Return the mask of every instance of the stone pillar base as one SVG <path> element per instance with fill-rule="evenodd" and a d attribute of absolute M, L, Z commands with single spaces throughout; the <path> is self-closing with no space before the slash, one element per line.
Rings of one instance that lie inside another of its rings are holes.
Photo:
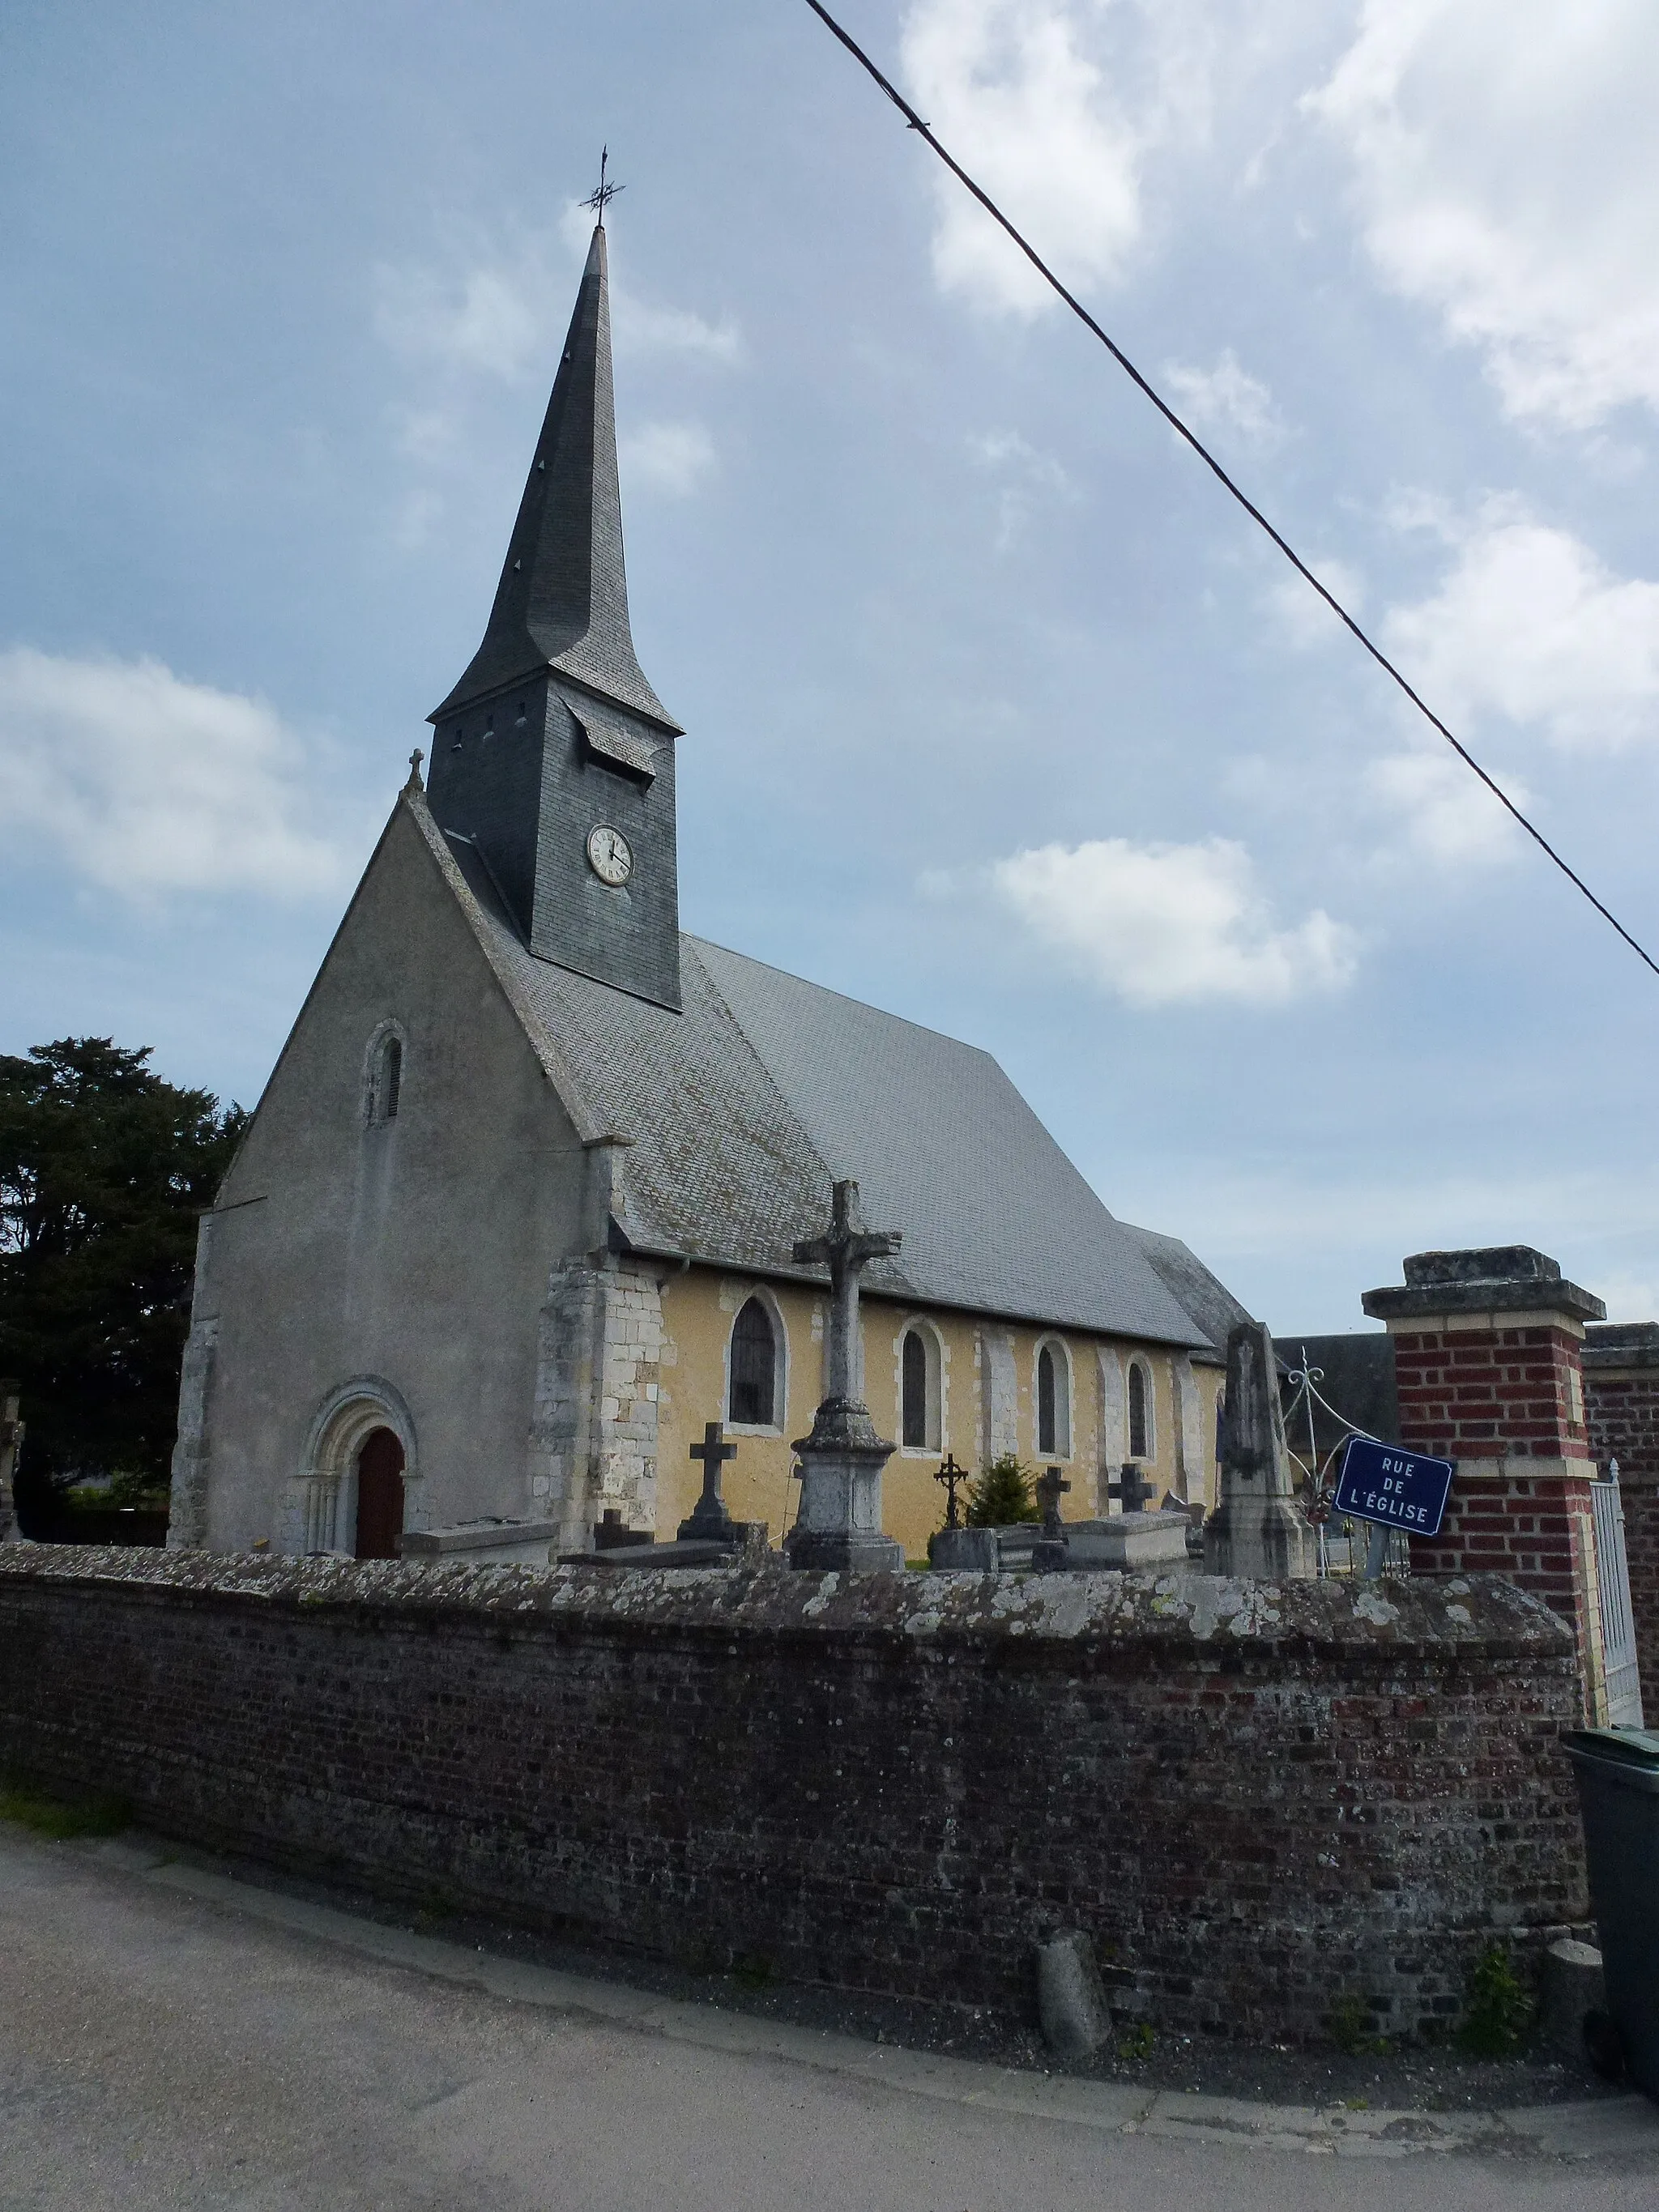
<path fill-rule="evenodd" d="M 830 1399 L 818 1407 L 811 1435 L 793 1445 L 800 1460 L 801 1502 L 797 1524 L 786 1546 L 792 1566 L 821 1571 L 903 1571 L 906 1563 L 902 1547 L 882 1533 L 881 1473 L 894 1447 L 878 1437 L 866 1408 L 852 1399 Z"/>
<path fill-rule="evenodd" d="M 904 1572 L 907 1565 L 903 1547 L 898 1541 L 881 1534 L 850 1530 L 795 1531 L 787 1546 L 791 1567 L 802 1571 L 849 1572 Z"/>
<path fill-rule="evenodd" d="M 1273 1582 L 1314 1578 L 1317 1572 L 1316 1539 L 1298 1504 L 1291 1498 L 1276 1496 L 1253 1498 L 1235 1494 L 1225 1498 L 1205 1525 L 1205 1572 L 1232 1578 Z"/>

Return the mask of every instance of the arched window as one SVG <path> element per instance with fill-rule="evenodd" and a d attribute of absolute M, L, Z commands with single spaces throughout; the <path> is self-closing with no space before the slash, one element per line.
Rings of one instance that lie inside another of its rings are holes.
<path fill-rule="evenodd" d="M 941 1387 L 941 1363 L 939 1342 L 932 1329 L 918 1325 L 905 1329 L 901 1352 L 902 1441 L 905 1449 L 933 1451 L 942 1449 Z"/>
<path fill-rule="evenodd" d="M 1147 1373 L 1144 1365 L 1137 1360 L 1130 1365 L 1128 1378 L 1128 1450 L 1131 1460 L 1142 1460 L 1152 1457 L 1151 1407 Z"/>
<path fill-rule="evenodd" d="M 372 1124 L 383 1124 L 397 1118 L 401 1087 L 403 1050 L 401 1041 L 396 1034 L 388 1033 L 381 1038 L 373 1054 L 369 1084 L 368 1119 Z"/>
<path fill-rule="evenodd" d="M 777 1343 L 771 1316 L 759 1297 L 750 1297 L 738 1313 L 731 1338 L 727 1419 L 735 1425 L 749 1426 L 772 1426 L 775 1419 Z"/>
<path fill-rule="evenodd" d="M 1036 1370 L 1037 1409 L 1037 1452 L 1041 1455 L 1067 1459 L 1071 1454 L 1070 1366 L 1062 1346 L 1047 1342 L 1039 1349 Z"/>

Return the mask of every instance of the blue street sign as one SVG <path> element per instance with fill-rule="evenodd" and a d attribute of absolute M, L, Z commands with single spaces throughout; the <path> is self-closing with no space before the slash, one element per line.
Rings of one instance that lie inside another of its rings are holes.
<path fill-rule="evenodd" d="M 1338 1514 L 1428 1536 L 1437 1534 L 1442 1525 L 1455 1464 L 1356 1435 L 1347 1440 L 1333 1509 Z"/>

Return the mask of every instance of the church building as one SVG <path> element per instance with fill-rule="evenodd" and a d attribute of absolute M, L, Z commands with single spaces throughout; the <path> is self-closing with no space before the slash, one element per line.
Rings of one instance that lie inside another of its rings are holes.
<path fill-rule="evenodd" d="M 356 1554 L 543 1558 L 645 1530 L 672 1537 L 702 1486 L 690 1447 L 717 1419 L 738 1449 L 724 1480 L 732 1512 L 781 1535 L 794 1516 L 792 1441 L 809 1431 L 822 1390 L 827 1277 L 793 1255 L 829 1222 L 833 1183 L 855 1180 L 870 1226 L 902 1232 L 898 1253 L 872 1261 L 863 1282 L 864 1400 L 895 1452 L 885 1470 L 884 1526 L 915 1558 L 943 1518 L 942 1457 L 975 1471 L 1004 1452 L 1063 1470 L 1070 1516 L 1103 1516 L 1127 1461 L 1159 1492 L 1213 1499 L 1220 1346 L 1243 1310 L 1182 1243 L 1115 1220 L 988 1054 L 679 930 L 675 799 L 681 731 L 637 664 L 627 605 L 615 439 L 605 231 L 594 238 L 482 645 L 437 712 L 424 789 L 416 760 L 202 1231 L 173 1471 L 172 1546 Z"/>

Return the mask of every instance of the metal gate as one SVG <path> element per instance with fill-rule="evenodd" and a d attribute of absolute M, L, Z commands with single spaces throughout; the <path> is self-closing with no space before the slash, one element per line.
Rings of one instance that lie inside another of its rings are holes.
<path fill-rule="evenodd" d="M 1622 1506 L 1615 1462 L 1611 1478 L 1590 1483 L 1609 1725 L 1641 1729 L 1644 1723 L 1636 1639 L 1627 1564 Z"/>

